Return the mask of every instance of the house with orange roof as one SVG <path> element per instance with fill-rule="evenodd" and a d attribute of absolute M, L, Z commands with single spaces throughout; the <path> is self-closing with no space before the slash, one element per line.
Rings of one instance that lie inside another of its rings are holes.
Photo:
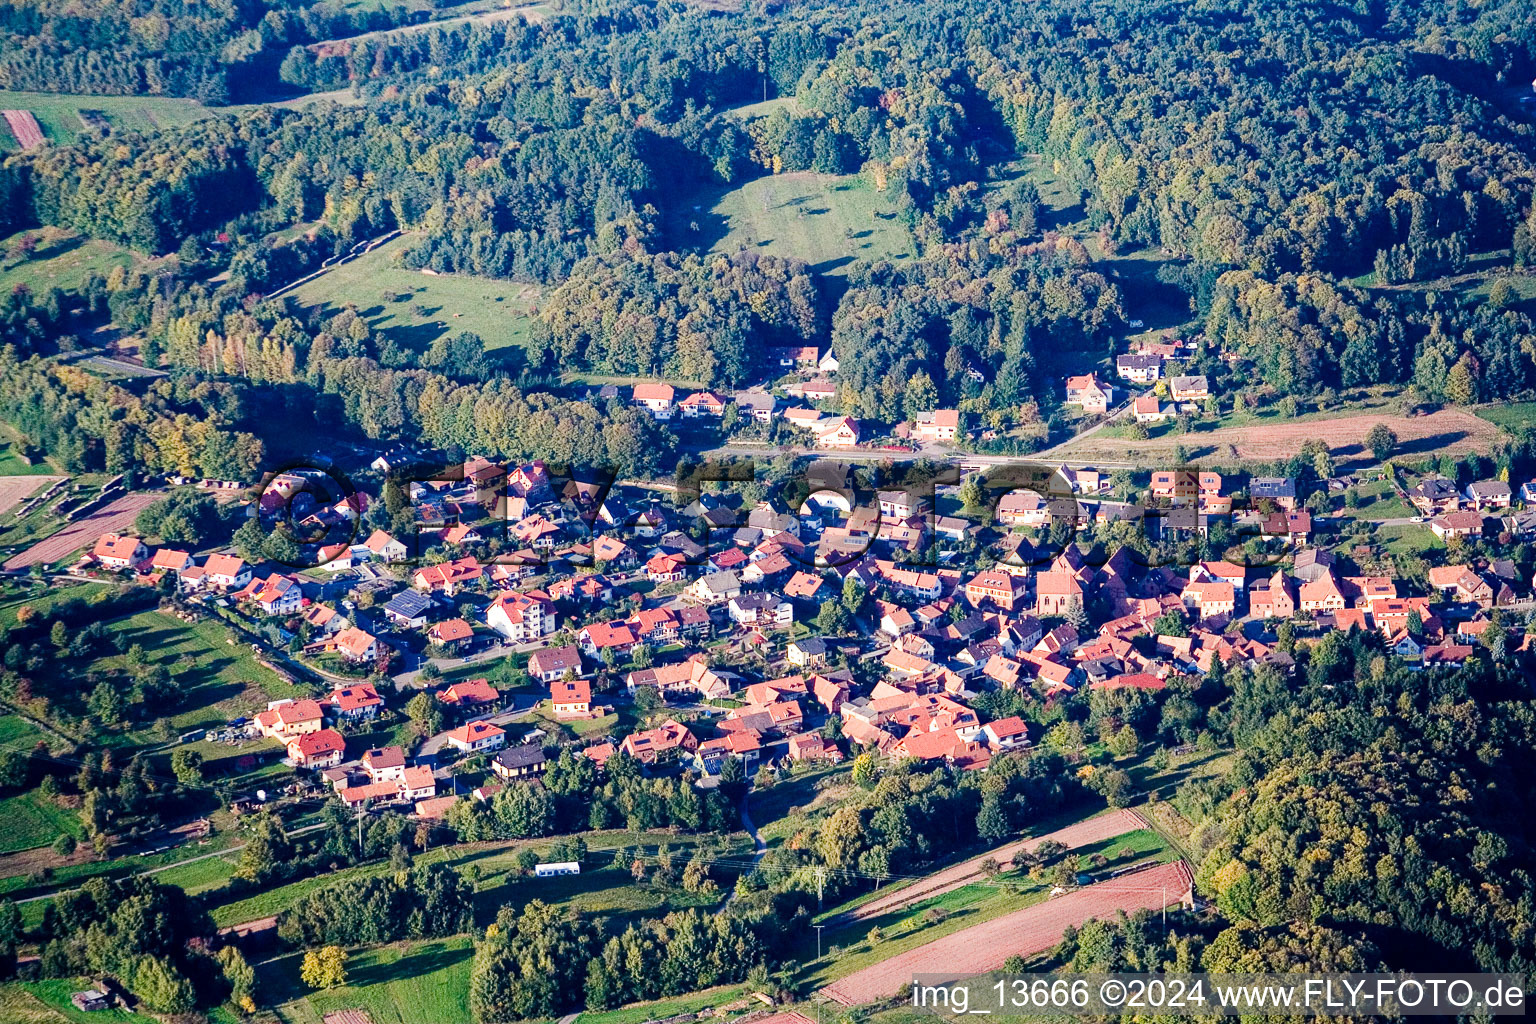
<path fill-rule="evenodd" d="M 590 684 L 585 680 L 577 678 L 568 680 L 562 679 L 554 681 L 551 685 L 551 699 L 553 711 L 557 719 L 569 719 L 586 718 L 591 715 L 592 707 Z"/>
<path fill-rule="evenodd" d="M 977 573 L 965 586 L 966 597 L 973 606 L 980 606 L 985 603 L 1010 612 L 1014 611 L 1025 596 L 1026 582 L 1023 578 L 998 569 L 992 569 Z"/>
<path fill-rule="evenodd" d="M 639 383 L 632 388 L 632 404 L 645 409 L 655 420 L 668 420 L 672 418 L 674 408 L 675 390 L 671 385 L 660 383 Z"/>
<path fill-rule="evenodd" d="M 674 582 L 683 580 L 686 576 L 687 560 L 682 554 L 662 552 L 655 555 L 647 561 L 645 568 L 648 579 L 653 582 Z"/>
<path fill-rule="evenodd" d="M 817 446 L 831 448 L 848 448 L 857 446 L 860 438 L 860 428 L 857 420 L 847 416 L 831 418 L 815 425 Z"/>
<path fill-rule="evenodd" d="M 252 570 L 241 557 L 231 554 L 214 554 L 208 556 L 202 567 L 202 584 L 222 589 L 233 589 L 242 587 L 251 581 Z"/>
<path fill-rule="evenodd" d="M 382 709 L 385 704 L 372 683 L 361 683 L 334 689 L 326 703 L 334 709 L 338 718 L 349 720 L 365 720 L 375 718 Z"/>
<path fill-rule="evenodd" d="M 497 749 L 506 743 L 506 731 L 485 721 L 476 721 L 466 723 L 444 734 L 445 742 L 461 752 L 471 753 Z"/>
<path fill-rule="evenodd" d="M 621 655 L 628 653 L 639 641 L 628 624 L 621 622 L 593 622 L 583 627 L 577 634 L 577 645 L 586 656 L 601 659 L 605 651 L 612 650 Z"/>
<path fill-rule="evenodd" d="M 684 754 L 690 754 L 698 750 L 699 742 L 685 726 L 673 719 L 669 719 L 656 728 L 634 733 L 626 737 L 620 747 L 625 754 L 643 764 L 651 765 L 673 761 Z"/>
<path fill-rule="evenodd" d="M 982 734 L 989 746 L 996 750 L 1009 750 L 1022 748 L 1030 745 L 1027 725 L 1019 716 L 1015 715 L 988 723 L 982 729 Z"/>
<path fill-rule="evenodd" d="M 461 618 L 453 618 L 435 624 L 428 630 L 428 638 L 431 643 L 450 652 L 459 650 L 470 641 L 473 635 L 473 630 L 469 623 Z"/>
<path fill-rule="evenodd" d="M 1095 372 L 1085 375 L 1068 377 L 1065 386 L 1065 404 L 1079 406 L 1088 414 L 1104 413 L 1113 402 L 1114 390 L 1113 386 L 1101 382 Z"/>
<path fill-rule="evenodd" d="M 101 536 L 94 545 L 92 555 L 97 562 L 106 567 L 119 569 L 134 566 L 148 557 L 148 550 L 140 538 L 109 533 Z"/>
<path fill-rule="evenodd" d="M 188 552 L 167 548 L 163 548 L 156 552 L 151 562 L 152 571 L 180 573 L 193 565 L 193 558 Z"/>
<path fill-rule="evenodd" d="M 1235 609 L 1235 589 L 1231 583 L 1217 580 L 1198 580 L 1187 584 L 1182 595 L 1186 607 L 1196 610 L 1201 618 L 1210 618 L 1220 615 L 1231 615 Z"/>
<path fill-rule="evenodd" d="M 742 731 L 729 733 L 701 742 L 694 756 L 695 765 L 707 776 L 718 776 L 727 760 L 734 758 L 740 760 L 748 773 L 757 766 L 762 746 L 760 739 L 754 733 Z"/>
<path fill-rule="evenodd" d="M 691 393 L 678 404 L 678 411 L 682 418 L 688 419 L 707 418 L 719 419 L 725 414 L 726 398 L 712 391 L 706 390 Z"/>
<path fill-rule="evenodd" d="M 954 441 L 959 430 L 960 415 L 957 409 L 937 409 L 931 411 L 918 413 L 914 422 L 914 436 L 922 440 L 935 441 Z"/>
<path fill-rule="evenodd" d="M 238 601 L 248 602 L 268 615 L 290 615 L 302 610 L 303 600 L 301 585 L 296 577 L 275 573 L 264 579 L 253 579 L 231 597 Z"/>
<path fill-rule="evenodd" d="M 255 724 L 262 735 L 283 740 L 319 730 L 323 727 L 323 710 L 320 703 L 310 698 L 273 702 L 266 711 L 258 713 L 255 717 Z"/>
<path fill-rule="evenodd" d="M 1303 584 L 1299 592 L 1300 607 L 1302 611 L 1319 612 L 1334 612 L 1347 607 L 1347 601 L 1335 577 L 1330 572 Z"/>
<path fill-rule="evenodd" d="M 403 560 L 409 554 L 406 546 L 385 531 L 376 529 L 364 542 L 363 546 L 376 558 L 385 562 L 391 562 Z"/>
<path fill-rule="evenodd" d="M 732 689 L 725 678 L 711 669 L 703 654 L 697 654 L 682 662 L 633 671 L 626 675 L 626 686 L 631 695 L 644 687 L 654 687 L 663 697 L 670 698 L 676 695 L 694 695 L 704 698 L 721 698 L 729 695 Z"/>
<path fill-rule="evenodd" d="M 366 631 L 356 627 L 349 627 L 324 640 L 324 650 L 339 652 L 348 663 L 359 664 L 376 662 L 381 653 L 381 646 L 376 638 Z"/>

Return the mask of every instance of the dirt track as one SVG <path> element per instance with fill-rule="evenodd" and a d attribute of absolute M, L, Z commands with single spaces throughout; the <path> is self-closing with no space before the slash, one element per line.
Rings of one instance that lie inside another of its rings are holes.
<path fill-rule="evenodd" d="M 126 531 L 131 528 L 138 513 L 162 496 L 151 493 L 138 493 L 125 495 L 46 538 L 7 560 L 2 567 L 6 570 L 25 569 L 37 564 L 50 564 L 58 562 L 73 552 L 90 544 L 103 534 Z"/>
<path fill-rule="evenodd" d="M 1088 886 L 1034 906 L 952 934 L 854 973 L 821 990 L 825 996 L 848 1007 L 882 1000 L 908 989 L 915 974 L 964 975 L 1000 969 L 1007 958 L 1016 954 L 1027 957 L 1054 947 L 1068 926 L 1079 927 L 1091 919 L 1108 919 L 1120 910 L 1158 909 L 1165 904 L 1171 906 L 1181 904 L 1193 883 L 1188 867 L 1180 860 Z"/>
<path fill-rule="evenodd" d="M 1137 812 L 1121 809 L 1084 820 L 1043 836 L 1017 841 L 933 874 L 862 905 L 840 917 L 836 923 L 866 920 L 900 909 L 914 902 L 947 893 L 981 877 L 981 864 L 990 857 L 1006 868 L 1017 851 L 1035 848 L 1047 841 L 1059 842 L 1072 849 L 1104 841 L 1129 832 L 1149 827 L 1145 819 Z"/>
<path fill-rule="evenodd" d="M 0 515 L 4 514 L 39 490 L 61 479 L 57 476 L 37 475 L 19 475 L 15 476 L 0 476 Z"/>
<path fill-rule="evenodd" d="M 1075 462 L 1086 460 L 1162 459 L 1171 463 L 1176 448 L 1182 445 L 1198 458 L 1227 457 L 1230 445 L 1240 459 L 1270 461 L 1290 458 L 1311 438 L 1325 439 L 1337 464 L 1376 462 L 1363 442 L 1371 427 L 1383 422 L 1399 436 L 1398 455 L 1448 452 L 1457 455 L 1473 451 L 1485 454 L 1505 434 L 1495 425 L 1461 409 L 1446 409 L 1424 416 L 1406 417 L 1384 413 L 1361 413 L 1337 417 L 1265 422 L 1180 435 L 1176 433 L 1146 440 L 1096 435 L 1063 445 L 1052 454 Z"/>

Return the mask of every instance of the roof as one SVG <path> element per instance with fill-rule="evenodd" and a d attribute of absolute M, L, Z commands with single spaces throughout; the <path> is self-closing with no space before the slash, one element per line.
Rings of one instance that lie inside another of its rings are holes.
<path fill-rule="evenodd" d="M 93 549 L 93 554 L 98 558 L 110 558 L 126 560 L 132 560 L 142 542 L 139 537 L 123 536 L 115 534 L 105 534 L 98 539 Z"/>
<path fill-rule="evenodd" d="M 658 383 L 641 383 L 634 385 L 632 394 L 635 401 L 661 401 L 672 402 L 675 393 L 674 388 L 670 385 Z"/>
<path fill-rule="evenodd" d="M 376 638 L 367 632 L 357 627 L 350 627 L 337 634 L 333 642 L 334 646 L 346 654 L 358 657 L 362 657 L 366 655 L 370 647 L 376 643 Z"/>
<path fill-rule="evenodd" d="M 554 704 L 568 704 L 572 703 L 589 704 L 591 700 L 590 684 L 586 680 L 577 679 L 573 680 L 556 680 L 551 685 L 551 699 Z"/>
<path fill-rule="evenodd" d="M 159 551 L 155 554 L 151 564 L 154 569 L 179 569 L 188 564 L 191 557 L 188 552 L 166 548 Z"/>
<path fill-rule="evenodd" d="M 542 649 L 533 653 L 529 660 L 529 669 L 541 675 L 551 672 L 581 671 L 581 658 L 578 648 L 573 645 Z"/>
<path fill-rule="evenodd" d="M 440 643 L 450 643 L 470 637 L 473 632 L 472 627 L 464 620 L 460 618 L 455 618 L 444 621 L 433 626 L 429 632 L 431 638 Z"/>
<path fill-rule="evenodd" d="M 365 547 L 375 554 L 381 554 L 386 546 L 396 543 L 393 537 L 385 531 L 376 529 L 367 539 L 364 543 Z"/>
<path fill-rule="evenodd" d="M 504 730 L 486 722 L 471 722 L 445 733 L 448 739 L 466 743 L 475 743 L 500 735 L 504 735 Z"/>
<path fill-rule="evenodd" d="M 499 697 L 499 691 L 484 678 L 457 681 L 438 693 L 438 699 L 444 703 L 452 705 L 487 703 L 496 701 Z"/>
<path fill-rule="evenodd" d="M 306 698 L 285 702 L 257 715 L 257 721 L 269 726 L 279 723 L 286 725 L 323 719 L 323 711 L 319 703 L 313 699 Z"/>
<path fill-rule="evenodd" d="M 505 748 L 495 758 L 495 762 L 508 769 L 532 767 L 545 763 L 547 759 L 541 746 L 535 743 Z"/>
<path fill-rule="evenodd" d="M 379 705 L 383 703 L 373 684 L 364 683 L 337 689 L 332 693 L 330 701 L 341 712 Z"/>
<path fill-rule="evenodd" d="M 233 577 L 241 575 L 245 571 L 246 567 L 244 560 L 237 555 L 229 554 L 211 554 L 206 560 L 204 566 L 205 572 L 210 575 L 220 575 Z"/>
<path fill-rule="evenodd" d="M 387 747 L 370 749 L 363 754 L 361 760 L 366 768 L 377 770 L 405 766 L 405 757 L 403 749 L 399 746 L 389 746 Z"/>
<path fill-rule="evenodd" d="M 308 759 L 344 751 L 345 741 L 341 734 L 332 729 L 321 729 L 289 740 L 287 745 L 290 752 L 295 752 L 304 759 Z"/>

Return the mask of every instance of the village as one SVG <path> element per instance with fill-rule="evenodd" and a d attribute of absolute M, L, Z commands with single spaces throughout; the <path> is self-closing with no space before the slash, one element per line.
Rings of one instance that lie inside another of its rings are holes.
<path fill-rule="evenodd" d="M 1405 474 L 1406 523 L 1438 539 L 1438 564 L 1398 559 L 1350 526 L 1348 503 L 1330 502 L 1330 492 L 1399 477 L 1395 467 L 1340 480 L 1172 469 L 1134 475 L 1065 465 L 1034 467 L 1035 486 L 991 491 L 980 469 L 941 484 L 865 488 L 870 467 L 824 460 L 805 473 L 817 489 L 792 509 L 768 496 L 747 500 L 725 483 L 668 495 L 534 462 L 509 467 L 479 456 L 443 467 L 435 454 L 401 447 L 378 455 L 366 469 L 380 490 L 336 494 L 334 473 L 302 469 L 272 476 L 249 513 L 267 528 L 281 519 L 325 533 L 305 550 L 309 565 L 250 564 L 232 551 L 153 550 L 131 534 L 101 535 L 70 574 L 121 577 L 161 589 L 178 608 L 238 621 L 258 656 L 321 682 L 328 692 L 279 700 L 208 735 L 223 742 L 261 743 L 295 772 L 293 792 L 330 792 L 350 810 L 404 810 L 423 820 L 441 821 L 458 800 L 489 800 L 500 788 L 538 777 L 565 746 L 601 766 L 619 751 L 653 774 L 689 771 L 707 787 L 727 772 L 791 763 L 833 763 L 863 752 L 974 769 L 1038 739 L 1018 714 L 987 720 L 977 695 L 1009 690 L 1047 701 L 1083 690 L 1197 688 L 1208 674 L 1248 662 L 1289 670 L 1295 639 L 1340 630 L 1376 631 L 1412 666 L 1429 669 L 1527 649 L 1517 610 L 1529 607 L 1530 581 L 1497 547 L 1536 530 L 1536 485 Z M 435 732 L 405 731 L 403 743 L 364 748 L 347 737 L 383 714 L 400 720 L 417 694 L 430 694 Z M 632 400 L 658 416 L 720 416 L 725 400 L 709 391 L 676 398 L 670 385 L 635 385 Z M 365 524 L 388 486 L 408 494 L 414 531 L 400 536 Z M 1067 381 L 1068 400 L 1108 406 L 1114 391 L 1091 376 Z M 923 438 L 953 440 L 959 415 L 939 409 L 917 426 Z M 1121 357 L 1120 373 L 1143 384 L 1156 380 L 1160 355 Z M 857 441 L 857 424 L 844 417 L 820 437 L 829 448 Z M 1199 400 L 1202 380 L 1175 377 L 1174 399 Z"/>

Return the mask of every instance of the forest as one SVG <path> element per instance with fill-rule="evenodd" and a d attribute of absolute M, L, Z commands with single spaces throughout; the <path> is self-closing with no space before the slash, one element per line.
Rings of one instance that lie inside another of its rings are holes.
<path fill-rule="evenodd" d="M 1061 422 L 1059 376 L 1103 358 L 1135 314 L 1115 255 L 1153 252 L 1160 284 L 1187 308 L 1197 343 L 1191 368 L 1243 407 L 1371 385 L 1399 386 L 1424 406 L 1519 398 L 1536 390 L 1536 324 L 1510 291 L 1397 287 L 1463 273 L 1475 255 L 1504 250 L 1516 266 L 1533 258 L 1536 131 L 1513 93 L 1535 70 L 1531 22 L 1513 0 L 1463 11 L 1444 4 L 1384 4 L 1363 13 L 1320 5 L 1221 3 L 1192 21 L 1151 3 L 1085 0 L 978 8 L 969 2 L 711 11 L 639 1 L 575 5 L 561 18 L 505 19 L 374 35 L 337 50 L 284 49 L 282 76 L 296 88 L 351 87 L 362 105 L 253 110 L 144 135 L 112 134 L 9 158 L 0 170 L 0 229 L 61 226 L 168 259 L 60 294 L 12 293 L 0 308 L 0 327 L 20 366 L 105 319 L 143 333 L 146 358 L 192 383 L 258 382 L 366 438 L 404 437 L 515 456 L 546 446 L 628 467 L 650 465 L 654 427 L 622 419 L 611 443 L 566 433 L 603 410 L 546 393 L 567 370 L 738 386 L 757 378 L 767 345 L 816 344 L 840 355 L 836 411 L 891 424 L 938 405 L 957 405 L 994 430 Z M 362 241 L 396 229 L 411 232 L 404 267 L 533 282 L 550 288 L 524 347 L 444 360 L 372 333 L 361 317 L 323 317 L 262 296 Z M 894 202 L 918 259 L 857 263 L 838 282 L 777 254 L 680 252 L 676 224 L 698 191 L 799 170 L 856 175 Z M 268 50 L 324 32 L 325 6 L 283 11 L 229 10 Z M 87 418 L 86 464 L 189 465 Z M 1068 234 L 1021 162 L 1048 168 L 1085 220 Z M 53 25 L 43 36 L 104 45 L 121 38 L 116 10 L 89 22 Z M 149 4 L 139 20 L 163 18 L 182 55 L 199 53 L 200 26 L 178 7 Z M 89 390 L 57 378 L 48 386 L 90 403 Z M 484 402 L 503 410 L 493 433 L 484 431 Z M 241 430 L 237 410 L 221 409 L 219 429 Z M 18 26 L 36 12 L 7 7 Z"/>

